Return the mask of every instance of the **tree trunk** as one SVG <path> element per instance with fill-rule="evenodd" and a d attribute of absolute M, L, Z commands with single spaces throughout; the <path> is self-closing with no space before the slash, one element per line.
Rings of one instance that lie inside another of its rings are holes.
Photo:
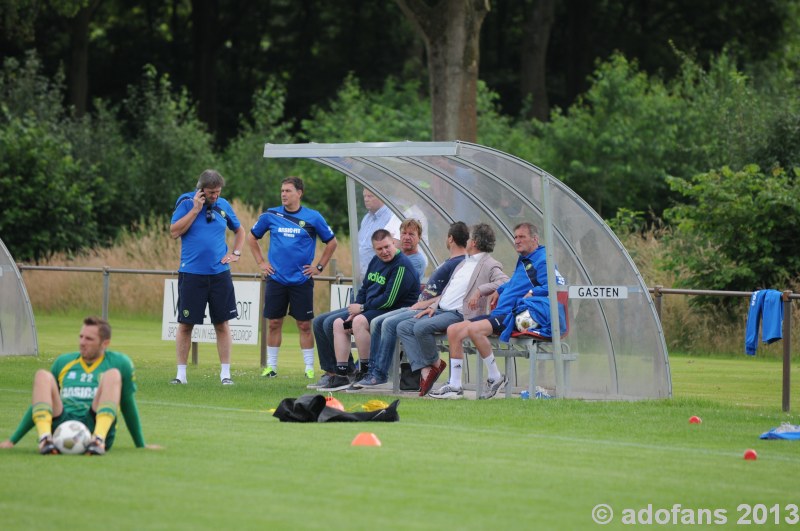
<path fill-rule="evenodd" d="M 555 18 L 555 0 L 535 0 L 531 8 L 526 5 L 521 54 L 521 73 L 520 80 L 521 96 L 523 100 L 530 95 L 533 103 L 528 112 L 528 116 L 545 122 L 549 117 L 549 104 L 546 85 L 546 61 L 549 41 Z"/>
<path fill-rule="evenodd" d="M 217 95 L 216 64 L 219 23 L 216 2 L 212 0 L 192 0 L 192 12 L 191 16 L 192 24 L 193 56 L 193 93 L 198 103 L 198 117 L 205 122 L 211 132 L 215 132 L 217 128 Z"/>
<path fill-rule="evenodd" d="M 88 60 L 89 38 L 89 25 L 93 15 L 101 0 L 94 0 L 85 7 L 81 8 L 73 18 L 69 20 L 70 40 L 70 56 L 68 80 L 69 86 L 69 103 L 73 106 L 78 117 L 83 116 L 87 110 L 88 92 Z"/>
<path fill-rule="evenodd" d="M 489 0 L 442 0 L 431 8 L 422 0 L 396 0 L 398 5 L 423 38 L 426 46 L 429 74 L 429 81 L 433 120 L 433 140 L 438 141 L 458 139 L 471 142 L 477 142 L 477 89 L 479 65 L 479 49 L 480 29 L 484 19 L 490 8 Z"/>

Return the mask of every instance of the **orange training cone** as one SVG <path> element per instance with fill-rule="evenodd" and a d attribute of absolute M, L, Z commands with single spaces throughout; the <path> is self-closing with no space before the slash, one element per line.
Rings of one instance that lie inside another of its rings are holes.
<path fill-rule="evenodd" d="M 351 444 L 353 446 L 381 446 L 381 442 L 374 433 L 362 432 L 357 435 L 354 439 Z"/>

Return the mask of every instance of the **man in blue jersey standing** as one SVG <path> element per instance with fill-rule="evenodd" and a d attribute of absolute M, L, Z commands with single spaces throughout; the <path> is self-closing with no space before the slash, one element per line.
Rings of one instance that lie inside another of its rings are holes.
<path fill-rule="evenodd" d="M 170 384 L 187 384 L 186 367 L 194 325 L 203 323 L 207 303 L 211 321 L 215 328 L 218 353 L 221 365 L 220 378 L 223 385 L 233 385 L 230 375 L 230 359 L 232 338 L 228 321 L 238 317 L 234 290 L 229 264 L 239 261 L 244 240 L 245 232 L 230 204 L 220 196 L 225 180 L 217 171 L 209 169 L 200 174 L 194 191 L 183 194 L 178 198 L 170 227 L 170 233 L 173 238 L 181 238 L 181 261 L 179 270 L 178 329 L 176 340 L 177 374 Z M 234 232 L 233 250 L 229 252 L 226 242 L 226 228 Z"/>
<path fill-rule="evenodd" d="M 321 273 L 330 260 L 337 246 L 335 235 L 320 213 L 300 204 L 304 193 L 304 183 L 300 177 L 287 177 L 281 184 L 281 206 L 269 209 L 261 215 L 246 238 L 255 259 L 267 279 L 265 295 L 264 316 L 268 320 L 267 351 L 267 365 L 262 372 L 263 377 L 277 377 L 278 352 L 282 341 L 283 320 L 287 312 L 297 321 L 300 344 L 305 365 L 305 374 L 308 379 L 314 379 L 314 338 L 311 328 L 311 322 L 314 317 L 313 306 L 313 277 Z M 263 258 L 258 241 L 269 231 L 270 241 L 267 261 Z M 316 265 L 312 264 L 315 254 L 317 237 L 326 245 Z"/>

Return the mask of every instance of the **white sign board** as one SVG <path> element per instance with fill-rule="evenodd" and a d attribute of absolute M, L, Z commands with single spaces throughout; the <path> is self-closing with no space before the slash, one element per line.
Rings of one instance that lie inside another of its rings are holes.
<path fill-rule="evenodd" d="M 628 286 L 597 286 L 591 285 L 589 286 L 569 286 L 569 299 L 628 299 Z"/>
<path fill-rule="evenodd" d="M 353 296 L 353 289 L 352 285 L 336 284 L 331 284 L 330 312 L 331 311 L 344 308 L 351 302 Z"/>
<path fill-rule="evenodd" d="M 258 344 L 260 315 L 260 282 L 240 281 L 233 281 L 238 317 L 229 321 L 232 336 L 234 344 L 247 344 L 254 345 Z M 178 279 L 166 279 L 165 283 L 162 319 L 162 340 L 175 341 L 178 327 Z M 208 306 L 206 306 L 204 322 L 200 325 L 195 325 L 192 332 L 192 341 L 199 343 L 216 343 L 216 335 L 214 327 L 210 320 Z"/>

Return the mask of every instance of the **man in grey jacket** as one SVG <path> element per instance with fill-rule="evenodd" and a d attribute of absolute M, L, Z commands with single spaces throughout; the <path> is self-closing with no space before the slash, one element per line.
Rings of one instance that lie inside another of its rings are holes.
<path fill-rule="evenodd" d="M 509 278 L 502 270 L 502 265 L 488 254 L 494 250 L 495 234 L 487 224 L 477 224 L 472 228 L 467 245 L 467 258 L 457 266 L 444 290 L 429 307 L 398 325 L 397 331 L 407 357 L 413 370 L 421 369 L 420 386 L 420 396 L 425 396 L 430 390 L 433 384 L 446 367 L 446 363 L 438 357 L 434 335 L 445 331 L 449 325 L 454 324 L 486 312 L 488 304 L 488 297 Z"/>

